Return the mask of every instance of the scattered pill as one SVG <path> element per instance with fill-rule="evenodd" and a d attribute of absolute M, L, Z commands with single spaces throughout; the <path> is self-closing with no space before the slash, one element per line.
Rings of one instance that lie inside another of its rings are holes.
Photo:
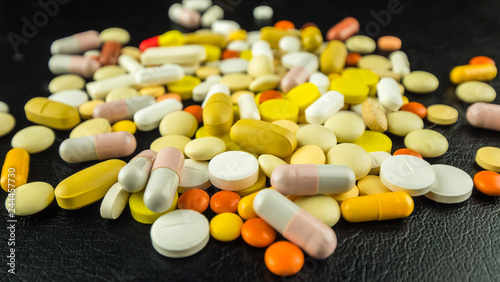
<path fill-rule="evenodd" d="M 496 66 L 489 63 L 479 64 L 458 66 L 452 69 L 450 73 L 450 81 L 455 84 L 457 84 L 468 81 L 487 81 L 491 80 L 497 76 L 497 70 Z"/>
<path fill-rule="evenodd" d="M 144 150 L 136 156 L 128 163 L 121 169 L 118 175 L 118 181 L 121 185 L 121 188 L 126 191 L 131 193 L 135 193 L 145 188 L 150 174 L 151 169 L 156 158 L 156 152 L 149 150 Z"/>
<path fill-rule="evenodd" d="M 193 189 L 200 189 L 205 190 L 212 185 L 210 181 L 208 167 L 209 162 L 203 161 L 197 161 L 190 159 L 186 159 L 182 169 L 180 182 L 178 188 L 178 192 L 182 193 L 188 190 Z"/>
<path fill-rule="evenodd" d="M 253 13 L 254 18 L 258 20 L 268 20 L 272 18 L 273 16 L 273 10 L 271 7 L 267 6 L 258 6 L 254 8 Z"/>
<path fill-rule="evenodd" d="M 171 207 L 166 211 L 161 213 L 157 213 L 153 212 L 147 208 L 145 204 L 143 199 L 144 193 L 144 189 L 140 191 L 131 194 L 129 198 L 129 205 L 131 214 L 134 219 L 139 222 L 145 224 L 152 224 L 161 216 L 176 209 L 178 200 L 178 193 L 175 194 L 175 197 Z"/>
<path fill-rule="evenodd" d="M 423 157 L 430 158 L 438 157 L 444 154 L 448 149 L 448 142 L 446 138 L 440 133 L 436 131 L 428 129 L 417 129 L 407 134 L 405 138 L 404 143 L 406 147 L 420 153 Z"/>
<path fill-rule="evenodd" d="M 467 119 L 470 124 L 476 127 L 478 127 L 493 130 L 500 131 L 500 124 L 499 120 L 500 114 L 500 105 L 495 104 L 483 103 L 475 103 L 468 108 L 466 114 Z"/>
<path fill-rule="evenodd" d="M 469 64 L 471 65 L 482 64 L 486 64 L 486 63 L 490 64 L 495 65 L 495 63 L 491 58 L 484 56 L 477 56 L 475 57 L 474 57 L 469 60 Z"/>
<path fill-rule="evenodd" d="M 352 17 L 346 17 L 341 21 L 333 26 L 333 27 L 329 29 L 326 36 L 327 40 L 331 41 L 337 39 L 343 41 L 354 35 L 359 32 L 360 26 L 358 20 Z"/>
<path fill-rule="evenodd" d="M 43 182 L 32 182 L 27 184 L 21 185 L 17 187 L 14 193 L 6 198 L 5 206 L 8 211 L 18 216 L 23 216 L 32 215 L 37 213 L 43 210 L 49 206 L 52 202 L 54 198 L 54 188 L 50 184 Z"/>
<path fill-rule="evenodd" d="M 494 147 L 482 147 L 477 151 L 475 159 L 476 163 L 483 168 L 491 171 L 500 172 L 500 148 Z"/>
<path fill-rule="evenodd" d="M 385 160 L 382 164 L 380 170 L 380 178 L 384 185 L 392 191 L 402 191 L 409 194 L 411 196 L 419 196 L 425 194 L 431 190 L 436 178 L 436 174 L 430 164 L 424 160 L 410 155 L 396 155 L 398 156 L 393 156 Z"/>
<path fill-rule="evenodd" d="M 50 49 L 52 54 L 75 54 L 82 53 L 87 50 L 95 49 L 100 47 L 101 43 L 99 39 L 99 33 L 93 29 L 88 31 L 82 32 L 74 35 L 63 38 L 57 40 L 52 43 Z"/>
<path fill-rule="evenodd" d="M 74 138 L 90 136 L 105 133 L 111 132 L 112 130 L 110 123 L 106 119 L 102 118 L 93 118 L 95 119 L 90 119 L 81 123 L 73 129 L 70 133 L 69 138 Z"/>
<path fill-rule="evenodd" d="M 211 210 L 217 214 L 224 213 L 229 213 L 227 212 L 236 213 L 237 211 L 239 202 L 241 198 L 236 192 L 228 191 L 219 191 L 214 194 L 210 199 L 210 206 Z"/>
<path fill-rule="evenodd" d="M 29 170 L 30 156 L 26 150 L 18 148 L 13 148 L 7 152 L 2 168 L 0 182 L 2 187 L 4 191 L 9 192 L 14 189 L 27 183 L 28 174 Z"/>
<path fill-rule="evenodd" d="M 491 86 L 483 82 L 477 81 L 467 81 L 469 82 L 464 82 L 458 85 L 455 91 L 458 98 L 464 102 L 472 104 L 473 103 L 480 102 L 489 103 L 494 101 L 496 97 L 496 93 L 495 89 Z"/>
<path fill-rule="evenodd" d="M 37 124 L 43 125 L 60 130 L 68 130 L 80 123 L 80 117 L 77 109 L 62 103 L 48 100 L 47 98 L 41 97 L 35 97 L 27 102 L 24 107 L 26 118 L 30 121 Z"/>
<path fill-rule="evenodd" d="M 421 103 L 415 102 L 410 102 L 406 104 L 405 104 L 401 107 L 401 111 L 406 111 L 411 112 L 423 119 L 424 118 L 427 116 L 427 108 L 423 105 Z"/>
<path fill-rule="evenodd" d="M 450 125 L 456 123 L 459 115 L 457 110 L 450 106 L 442 104 L 435 104 L 428 107 L 427 108 L 427 120 L 430 122 L 440 125 Z"/>
<path fill-rule="evenodd" d="M 473 179 L 464 171 L 453 166 L 440 164 L 436 164 L 432 166 L 436 174 L 436 179 L 429 192 L 425 196 L 430 199 L 442 203 L 450 203 L 448 204 L 459 203 L 465 201 L 471 196 L 473 187 Z"/>
<path fill-rule="evenodd" d="M 10 114 L 6 112 L 0 112 L 0 137 L 4 136 L 10 133 L 14 128 L 16 124 L 16 121 L 14 117 Z"/>
<path fill-rule="evenodd" d="M 416 130 L 423 129 L 424 123 L 421 117 L 414 113 L 410 111 L 399 111 L 395 112 L 392 112 L 387 115 L 388 127 L 388 132 L 398 136 L 406 136 L 411 132 Z"/>
<path fill-rule="evenodd" d="M 497 173 L 492 171 L 480 171 L 475 175 L 473 180 L 475 186 L 478 190 L 484 194 L 491 196 L 500 196 L 500 174 Z"/>
<path fill-rule="evenodd" d="M 406 148 L 402 148 L 397 150 L 392 154 L 395 155 L 411 155 L 423 159 L 422 155 L 419 153 L 413 150 Z"/>
<path fill-rule="evenodd" d="M 75 90 L 83 89 L 85 85 L 85 81 L 81 76 L 73 74 L 65 74 L 56 77 L 52 79 L 48 86 L 49 92 L 54 93 L 59 92 L 64 90 L 68 90 L 77 89 Z"/>
<path fill-rule="evenodd" d="M 295 204 L 325 224 L 331 227 L 335 225 L 339 221 L 341 214 L 340 208 L 338 203 L 332 197 L 324 195 L 316 195 L 312 196 L 302 196 L 295 200 L 294 201 Z"/>
<path fill-rule="evenodd" d="M 348 48 L 349 52 L 353 52 L 363 54 L 369 54 L 374 52 L 376 48 L 376 44 L 374 40 L 367 36 L 361 35 L 356 35 L 349 38 L 345 41 L 346 47 Z"/>
<path fill-rule="evenodd" d="M 236 240 L 240 236 L 243 223 L 243 221 L 237 214 L 229 212 L 224 212 L 226 213 L 221 213 L 213 217 L 210 223 L 210 233 L 212 237 L 219 241 L 226 242 Z"/>
<path fill-rule="evenodd" d="M 137 128 L 134 122 L 129 120 L 124 120 L 116 122 L 111 128 L 112 133 L 113 132 L 124 131 L 128 132 L 131 134 L 135 134 L 137 130 Z"/>
<path fill-rule="evenodd" d="M 414 204 L 412 197 L 407 193 L 399 191 L 400 192 L 392 192 L 358 197 L 344 200 L 341 205 L 342 217 L 349 222 L 359 222 L 374 221 L 387 220 L 407 217 L 413 212 Z"/>
<path fill-rule="evenodd" d="M 259 167 L 257 159 L 252 155 L 248 153 L 240 151 L 230 151 L 219 154 L 210 160 L 209 169 L 210 180 L 214 186 L 223 190 L 236 191 L 242 190 L 247 188 L 254 184 L 258 179 L 258 171 Z"/>
<path fill-rule="evenodd" d="M 123 190 L 121 185 L 118 181 L 108 190 L 103 199 L 101 203 L 100 209 L 100 213 L 102 218 L 111 219 L 115 219 L 119 217 L 122 213 L 126 206 L 128 202 L 129 195 L 130 195 L 128 191 Z"/>
<path fill-rule="evenodd" d="M 26 150 L 30 154 L 34 154 L 39 153 L 46 150 L 54 143 L 55 139 L 55 134 L 53 130 L 45 126 L 30 126 L 21 130 L 14 135 L 11 142 L 11 146 L 14 148 L 20 148 Z"/>
<path fill-rule="evenodd" d="M 178 209 L 188 209 L 193 210 L 197 212 L 202 213 L 208 208 L 210 202 L 210 198 L 208 194 L 204 190 L 198 189 L 191 189 L 186 191 L 179 197 L 178 202 Z"/>

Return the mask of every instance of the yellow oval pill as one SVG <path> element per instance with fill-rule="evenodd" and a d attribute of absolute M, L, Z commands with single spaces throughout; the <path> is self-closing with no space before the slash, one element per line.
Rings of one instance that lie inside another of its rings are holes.
<path fill-rule="evenodd" d="M 81 76 L 73 74 L 65 74 L 56 77 L 52 79 L 48 86 L 49 91 L 50 93 L 54 93 L 65 90 L 79 89 L 83 89 L 85 85 L 85 81 Z"/>
<path fill-rule="evenodd" d="M 18 187 L 25 184 L 27 180 L 29 169 L 30 156 L 26 150 L 18 148 L 13 148 L 7 152 L 4 163 L 2 167 L 1 176 L 0 180 L 1 186 L 7 193 Z"/>
<path fill-rule="evenodd" d="M 356 181 L 368 175 L 372 165 L 372 161 L 366 150 L 359 146 L 355 144 L 349 143 L 345 143 L 336 145 L 328 152 L 327 157 L 327 164 L 345 165 L 352 169 L 356 177 Z"/>
<path fill-rule="evenodd" d="M 324 195 L 315 195 L 311 196 L 302 196 L 293 201 L 295 204 L 309 213 L 313 216 L 318 219 L 325 224 L 331 227 L 335 225 L 339 221 L 341 214 L 340 207 L 336 200 L 331 197 Z"/>
<path fill-rule="evenodd" d="M 413 150 L 418 152 L 424 157 L 437 157 L 442 155 L 447 152 L 448 146 L 448 142 L 446 138 L 440 133 L 436 131 L 428 129 L 419 129 L 411 132 L 405 137 L 404 142 L 406 147 Z"/>
<path fill-rule="evenodd" d="M 243 119 L 235 123 L 230 131 L 231 140 L 239 146 L 244 149 L 257 154 L 272 154 L 282 158 L 289 156 L 295 149 L 297 145 L 297 140 L 294 134 L 290 131 L 284 128 L 264 121 Z"/>
<path fill-rule="evenodd" d="M 500 148 L 494 147 L 482 147 L 477 151 L 476 156 L 476 163 L 485 169 L 497 172 L 500 172 Z"/>
<path fill-rule="evenodd" d="M 215 137 L 201 137 L 203 138 L 196 139 L 189 142 L 185 147 L 185 153 L 190 159 L 197 160 L 209 160 L 226 150 L 226 143 L 222 139 Z"/>
<path fill-rule="evenodd" d="M 96 119 L 91 119 L 83 122 L 74 128 L 71 132 L 69 136 L 69 138 L 76 138 L 80 137 L 96 135 L 98 134 L 111 132 L 111 126 L 108 120 L 103 118 L 94 118 Z"/>
<path fill-rule="evenodd" d="M 185 146 L 191 141 L 191 139 L 185 136 L 181 135 L 168 135 L 158 138 L 151 143 L 150 148 L 152 150 L 156 152 L 158 152 L 162 149 L 168 147 L 173 147 L 184 153 Z"/>
<path fill-rule="evenodd" d="M 49 100 L 43 97 L 34 97 L 26 103 L 24 108 L 27 119 L 32 122 L 38 124 L 61 130 L 68 130 L 76 126 L 80 121 L 78 110 L 68 105 L 58 102 Z"/>
<path fill-rule="evenodd" d="M 241 233 L 241 229 L 243 224 L 243 220 L 237 215 L 233 213 L 225 212 L 227 213 L 221 213 L 212 218 L 210 222 L 210 235 L 217 240 L 225 242 L 233 241 L 239 237 Z"/>
<path fill-rule="evenodd" d="M 4 136 L 11 132 L 14 128 L 16 124 L 16 121 L 14 117 L 10 114 L 1 112 L 0 115 L 0 137 Z"/>
<path fill-rule="evenodd" d="M 125 74 L 126 70 L 122 67 L 115 65 L 108 65 L 100 68 L 95 71 L 93 75 L 93 79 L 96 81 L 106 79 Z"/>
<path fill-rule="evenodd" d="M 450 106 L 442 104 L 436 104 L 429 106 L 427 109 L 427 120 L 430 122 L 441 125 L 450 125 L 456 123 L 457 120 L 459 115 L 457 110 L 454 108 Z"/>
<path fill-rule="evenodd" d="M 135 135 L 137 128 L 137 127 L 135 123 L 133 121 L 129 120 L 123 120 L 115 123 L 111 128 L 112 132 L 125 131 Z"/>
<path fill-rule="evenodd" d="M 43 151 L 47 149 L 54 143 L 55 139 L 55 134 L 53 130 L 47 127 L 43 126 L 30 126 L 21 130 L 14 135 L 11 142 L 11 146 L 14 148 L 20 148 L 26 150 L 30 154 L 35 154 Z"/>
<path fill-rule="evenodd" d="M 239 216 L 245 220 L 258 217 L 253 207 L 253 202 L 257 193 L 257 192 L 245 196 L 244 195 L 240 201 L 239 200 L 238 207 L 238 212 Z"/>
<path fill-rule="evenodd" d="M 344 99 L 345 103 L 350 104 L 360 104 L 364 102 L 367 98 L 369 91 L 369 87 L 361 80 L 355 78 L 347 77 L 342 77 L 334 80 L 331 84 L 331 90 L 337 91 L 344 95 Z"/>
<path fill-rule="evenodd" d="M 111 159 L 97 164 L 72 175 L 60 182 L 55 189 L 55 196 L 58 204 L 61 208 L 71 210 L 78 209 L 91 204 L 103 198 L 111 186 L 117 182 L 118 174 L 122 167 L 126 165 L 124 161 L 116 159 Z"/>
<path fill-rule="evenodd" d="M 190 138 L 193 137 L 198 127 L 198 123 L 195 117 L 191 114 L 185 111 L 175 111 L 170 113 L 163 118 L 160 123 L 159 128 L 160 133 L 162 136 L 169 135 L 182 135 Z"/>
<path fill-rule="evenodd" d="M 261 115 L 262 120 L 272 122 L 279 120 L 288 120 L 294 123 L 298 121 L 299 109 L 298 105 L 294 102 L 282 99 L 272 99 L 265 101 L 259 105 L 259 111 Z"/>
<path fill-rule="evenodd" d="M 25 184 L 17 188 L 13 194 L 8 196 L 5 203 L 6 208 L 9 212 L 13 213 L 18 216 L 24 216 L 31 215 L 37 213 L 41 211 L 50 205 L 54 198 L 54 188 L 50 184 L 43 182 L 30 182 L 32 183 Z"/>
<path fill-rule="evenodd" d="M 360 193 L 360 195 L 370 195 L 383 193 L 387 193 L 391 192 L 382 182 L 379 176 L 377 175 L 368 175 L 358 181 L 358 186 Z"/>
<path fill-rule="evenodd" d="M 319 164 L 317 165 L 325 164 L 326 158 L 321 148 L 315 145 L 307 145 L 297 149 L 292 155 L 290 160 L 290 164 Z"/>
<path fill-rule="evenodd" d="M 361 81 L 369 87 L 369 94 L 367 95 L 374 96 L 376 95 L 376 86 L 379 80 L 379 76 L 371 70 L 358 68 L 351 68 L 347 69 L 342 72 L 342 76 L 344 77 L 356 79 Z"/>
<path fill-rule="evenodd" d="M 321 95 L 321 93 L 316 85 L 312 83 L 307 82 L 299 85 L 290 90 L 285 97 L 285 99 L 296 103 L 299 107 L 299 114 L 303 114 L 306 108 L 316 101 Z"/>
<path fill-rule="evenodd" d="M 100 100 L 91 100 L 84 103 L 80 106 L 78 110 L 80 115 L 82 119 L 91 119 L 92 117 L 93 111 L 96 106 L 105 102 L 106 101 Z"/>
<path fill-rule="evenodd" d="M 228 95 L 220 93 L 216 93 L 209 98 L 203 110 L 203 120 L 205 129 L 209 135 L 222 135 L 230 130 L 232 124 L 234 116 L 231 98 Z"/>
<path fill-rule="evenodd" d="M 178 200 L 178 193 L 176 192 L 174 200 L 171 207 L 166 211 L 162 213 L 156 213 L 148 209 L 145 204 L 143 200 L 145 189 L 144 189 L 136 193 L 132 193 L 129 198 L 129 206 L 132 217 L 137 221 L 144 224 L 153 224 L 160 216 L 176 209 Z"/>
<path fill-rule="evenodd" d="M 336 137 L 338 142 L 352 142 L 362 136 L 365 130 L 365 125 L 363 119 L 357 114 L 353 112 L 347 111 L 340 111 L 331 117 L 325 122 L 324 126 L 332 130 Z"/>
<path fill-rule="evenodd" d="M 154 85 L 150 86 L 147 86 L 140 89 L 139 92 L 140 95 L 147 95 L 151 96 L 155 98 L 162 95 L 166 93 L 165 88 L 163 85 Z"/>
<path fill-rule="evenodd" d="M 120 87 L 112 90 L 107 94 L 105 100 L 106 102 L 110 102 L 122 99 L 126 99 L 134 97 L 140 96 L 138 91 L 136 89 L 129 87 Z"/>
<path fill-rule="evenodd" d="M 310 124 L 301 127 L 296 133 L 297 142 L 299 147 L 310 145 L 315 145 L 319 147 L 323 152 L 325 154 L 334 146 L 337 144 L 337 139 L 335 135 L 332 130 L 324 126 L 317 124 Z"/>
<path fill-rule="evenodd" d="M 267 177 L 271 177 L 271 175 L 274 169 L 279 166 L 287 164 L 283 159 L 279 158 L 276 156 L 269 154 L 263 154 L 258 157 L 259 167 L 260 165 L 260 167 Z"/>
<path fill-rule="evenodd" d="M 324 51 L 322 53 L 320 57 L 320 69 L 324 74 L 340 73 L 344 69 L 347 55 L 347 48 L 345 44 L 341 41 L 337 40 L 331 40 L 328 44 Z"/>
<path fill-rule="evenodd" d="M 352 143 L 358 145 L 363 148 L 369 153 L 371 152 L 382 151 L 390 153 L 392 149 L 392 142 L 390 138 L 386 135 L 380 132 L 368 130 L 366 130 L 360 138 L 357 139 Z"/>
<path fill-rule="evenodd" d="M 167 88 L 169 92 L 175 93 L 180 95 L 183 100 L 187 100 L 192 98 L 192 92 L 195 87 L 199 84 L 201 83 L 201 79 L 197 77 L 193 76 L 186 75 L 180 80 L 167 84 Z"/>
<path fill-rule="evenodd" d="M 231 74 L 227 74 L 222 77 L 219 83 L 224 84 L 228 86 L 231 92 L 232 92 L 249 89 L 250 83 L 254 80 L 252 79 L 254 78 L 247 74 L 239 73 L 229 73 Z"/>

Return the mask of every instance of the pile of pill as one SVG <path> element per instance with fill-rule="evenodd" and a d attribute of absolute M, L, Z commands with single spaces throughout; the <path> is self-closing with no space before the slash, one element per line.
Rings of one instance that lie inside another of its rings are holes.
<path fill-rule="evenodd" d="M 430 94 L 438 88 L 439 80 L 429 72 L 412 70 L 399 38 L 385 35 L 376 40 L 359 34 L 359 21 L 349 16 L 328 30 L 325 38 L 317 26 L 310 22 L 297 30 L 291 21 L 280 21 L 256 31 L 246 32 L 236 22 L 224 19 L 224 10 L 208 1 L 187 0 L 171 6 L 168 15 L 173 22 L 190 29 L 204 28 L 189 34 L 174 30 L 145 40 L 137 47 L 127 46 L 131 35 L 122 28 L 110 28 L 100 32 L 91 30 L 57 40 L 51 46 L 50 70 L 57 76 L 49 84 L 50 97 L 34 97 L 24 105 L 26 118 L 34 124 L 14 134 L 1 173 L 1 187 L 12 194 L 6 199 L 6 209 L 20 216 L 34 214 L 46 208 L 55 199 L 62 209 L 75 210 L 101 200 L 100 213 L 106 219 L 117 219 L 128 204 L 133 219 L 151 225 L 152 246 L 162 255 L 174 258 L 192 256 L 203 249 L 211 236 L 220 241 L 232 241 L 240 237 L 251 246 L 265 249 L 265 265 L 275 275 L 288 276 L 299 272 L 304 263 L 304 253 L 319 260 L 329 257 L 336 249 L 337 239 L 332 227 L 343 217 L 348 222 L 378 221 L 408 217 L 414 209 L 413 197 L 422 195 L 439 203 L 461 203 L 470 197 L 474 186 L 485 195 L 500 196 L 500 148 L 484 147 L 478 150 L 475 162 L 484 169 L 472 178 L 460 168 L 442 164 L 430 164 L 424 159 L 442 156 L 448 149 L 448 139 L 437 131 L 424 128 L 424 120 L 443 126 L 455 124 L 459 115 L 457 110 L 445 104 L 425 105 L 409 101 L 404 92 Z M 497 77 L 495 62 L 479 55 L 465 65 L 455 67 L 449 74 L 458 98 L 470 105 L 466 116 L 471 126 L 500 131 L 500 105 L 491 104 L 496 98 L 496 91 L 485 82 Z M 69 138 L 59 143 L 60 158 L 68 163 L 99 162 L 64 179 L 55 188 L 44 182 L 27 182 L 30 156 L 48 149 L 56 141 L 53 129 L 69 131 Z M 5 103 L 0 102 L 0 137 L 9 134 L 16 124 Z M 137 152 L 136 130 L 158 132 L 158 138 L 151 142 L 150 149 Z M 269 6 L 258 6 L 252 13 L 257 20 L 270 20 L 274 13 Z M 405 148 L 392 151 L 392 135 L 404 137 Z M 203 213 L 209 208 L 217 215 L 209 220 Z M 210 196 L 205 190 L 213 185 L 217 192 Z M 195 104 L 184 108 L 183 101 L 193 99 Z M 128 163 L 120 159 L 137 153 Z M 285 239 L 276 242 L 277 232 Z"/>

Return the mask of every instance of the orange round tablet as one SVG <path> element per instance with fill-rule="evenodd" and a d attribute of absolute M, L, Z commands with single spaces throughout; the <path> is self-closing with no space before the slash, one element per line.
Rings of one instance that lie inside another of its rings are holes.
<path fill-rule="evenodd" d="M 260 104 L 268 100 L 275 99 L 281 99 L 283 98 L 282 93 L 276 90 L 268 90 L 263 92 L 262 92 L 260 96 L 259 97 L 259 102 Z"/>
<path fill-rule="evenodd" d="M 300 248 L 293 244 L 287 241 L 279 241 L 274 243 L 268 247 L 265 253 L 265 263 L 267 267 L 273 274 L 281 276 L 290 276 L 295 274 L 300 271 L 304 264 L 304 257 L 303 253 Z"/>
<path fill-rule="evenodd" d="M 346 57 L 346 66 L 351 67 L 356 67 L 358 63 L 362 56 L 358 53 L 356 53 L 352 52 L 354 53 L 349 53 Z"/>
<path fill-rule="evenodd" d="M 411 112 L 417 115 L 422 119 L 426 117 L 427 113 L 427 108 L 423 105 L 421 103 L 415 102 L 409 102 L 401 107 L 401 110 Z"/>
<path fill-rule="evenodd" d="M 480 171 L 474 176 L 473 181 L 475 186 L 478 190 L 484 194 L 491 196 L 500 196 L 500 174 L 492 171 Z"/>
<path fill-rule="evenodd" d="M 495 65 L 495 64 L 494 60 L 486 56 L 477 56 L 470 59 L 469 64 L 473 65 L 478 64 L 490 64 Z"/>
<path fill-rule="evenodd" d="M 295 27 L 295 25 L 290 21 L 286 20 L 283 20 L 276 22 L 274 26 L 279 29 L 284 29 L 282 30 L 290 29 L 294 29 Z"/>
<path fill-rule="evenodd" d="M 202 214 L 208 207 L 210 199 L 208 194 L 204 190 L 198 189 L 190 189 L 181 194 L 178 200 L 177 204 L 179 209 L 188 209 L 196 211 Z"/>
<path fill-rule="evenodd" d="M 417 157 L 423 159 L 422 155 L 419 153 L 413 150 L 406 148 L 402 148 L 397 150 L 393 153 L 394 157 L 396 155 L 409 155 Z"/>
<path fill-rule="evenodd" d="M 210 208 L 217 214 L 221 213 L 230 212 L 235 213 L 237 212 L 238 204 L 241 198 L 236 192 L 228 191 L 220 191 L 215 193 L 210 200 Z"/>
<path fill-rule="evenodd" d="M 192 105 L 187 107 L 183 110 L 193 115 L 196 119 L 199 124 L 202 123 L 203 119 L 202 111 L 202 107 L 199 105 Z"/>
<path fill-rule="evenodd" d="M 276 238 L 276 232 L 270 225 L 260 218 L 251 218 L 244 223 L 242 227 L 241 234 L 245 242 L 252 246 L 261 248 L 269 246 Z"/>
<path fill-rule="evenodd" d="M 238 51 L 226 49 L 226 50 L 223 51 L 221 58 L 223 60 L 231 58 L 237 58 L 239 57 L 239 53 Z"/>
<path fill-rule="evenodd" d="M 156 100 L 158 102 L 168 99 L 174 99 L 180 102 L 182 102 L 182 99 L 180 95 L 175 93 L 166 93 L 157 97 Z"/>

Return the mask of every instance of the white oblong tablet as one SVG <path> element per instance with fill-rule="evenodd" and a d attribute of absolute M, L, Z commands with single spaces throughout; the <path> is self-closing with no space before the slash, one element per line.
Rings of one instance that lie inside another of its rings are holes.
<path fill-rule="evenodd" d="M 231 59 L 226 59 L 220 62 L 219 67 L 221 71 L 223 74 L 238 73 L 246 73 L 248 68 L 248 60 L 241 58 L 229 58 Z"/>
<path fill-rule="evenodd" d="M 100 209 L 100 213 L 102 218 L 111 219 L 115 219 L 119 217 L 125 208 L 127 204 L 130 193 L 124 190 L 121 184 L 117 182 L 110 188 L 103 199 L 101 203 Z"/>
<path fill-rule="evenodd" d="M 133 118 L 138 130 L 143 131 L 150 131 L 154 129 L 158 128 L 161 121 L 165 116 L 172 112 L 182 110 L 184 104 L 174 99 L 166 99 L 161 101 L 144 108 L 140 110 L 135 113 Z"/>
<path fill-rule="evenodd" d="M 64 90 L 55 93 L 49 96 L 48 99 L 54 101 L 60 102 L 66 104 L 75 108 L 79 108 L 81 105 L 89 100 L 89 98 L 86 92 L 81 90 Z"/>
<path fill-rule="evenodd" d="M 396 155 L 385 160 L 380 167 L 380 178 L 384 185 L 392 191 L 402 191 L 407 193 L 411 196 L 418 196 L 423 195 L 430 191 L 436 179 L 436 174 L 430 164 L 426 161 L 417 157 L 408 155 Z"/>
<path fill-rule="evenodd" d="M 289 69 L 300 64 L 300 63 L 305 61 L 312 60 L 318 61 L 318 58 L 314 55 L 308 52 L 302 51 L 298 51 L 294 52 L 290 52 L 282 56 L 281 59 L 282 64 L 285 68 Z"/>
<path fill-rule="evenodd" d="M 200 189 L 205 190 L 211 186 L 208 169 L 208 161 L 197 161 L 190 159 L 186 159 L 183 166 L 180 179 L 180 182 L 178 186 L 178 193 L 183 193 L 188 190 L 193 189 Z"/>
<path fill-rule="evenodd" d="M 188 64 L 193 63 L 200 62 L 206 59 L 206 53 L 205 48 L 201 45 L 187 45 L 167 47 L 151 47 L 145 50 L 141 55 L 140 59 L 143 65 L 159 65 L 168 63 L 175 64 Z"/>
<path fill-rule="evenodd" d="M 135 83 L 146 86 L 151 85 L 166 84 L 177 81 L 183 78 L 184 74 L 184 70 L 181 66 L 173 64 L 165 64 L 158 67 L 152 67 L 138 70 L 135 74 Z"/>
<path fill-rule="evenodd" d="M 344 105 L 344 96 L 340 92 L 334 91 L 329 91 L 324 94 L 308 107 L 306 108 L 305 113 L 306 118 L 307 122 L 314 124 L 325 124 L 326 120 L 341 110 Z"/>
<path fill-rule="evenodd" d="M 202 250 L 208 242 L 210 237 L 209 228 L 209 223 L 205 216 L 195 211 L 187 209 L 175 210 L 160 217 L 153 223 L 150 234 L 153 246 L 158 253 L 167 257 L 176 258 L 188 257 Z"/>
<path fill-rule="evenodd" d="M 474 185 L 473 180 L 466 172 L 458 168 L 449 165 L 437 164 L 432 166 L 436 174 L 436 179 L 429 192 L 424 196 L 437 202 L 444 203 L 459 203 L 465 201 L 471 196 Z"/>
<path fill-rule="evenodd" d="M 403 99 L 399 87 L 398 83 L 393 78 L 387 77 L 383 77 L 377 84 L 377 93 L 379 100 L 380 104 L 387 110 L 392 112 L 393 111 L 398 111 L 403 104 Z"/>
<path fill-rule="evenodd" d="M 248 153 L 240 151 L 229 151 L 220 154 L 211 159 L 209 163 L 209 174 L 211 183 L 218 188 L 222 190 L 237 191 L 245 189 L 251 186 L 258 180 L 259 172 L 259 165 L 257 159 L 252 155 Z"/>

